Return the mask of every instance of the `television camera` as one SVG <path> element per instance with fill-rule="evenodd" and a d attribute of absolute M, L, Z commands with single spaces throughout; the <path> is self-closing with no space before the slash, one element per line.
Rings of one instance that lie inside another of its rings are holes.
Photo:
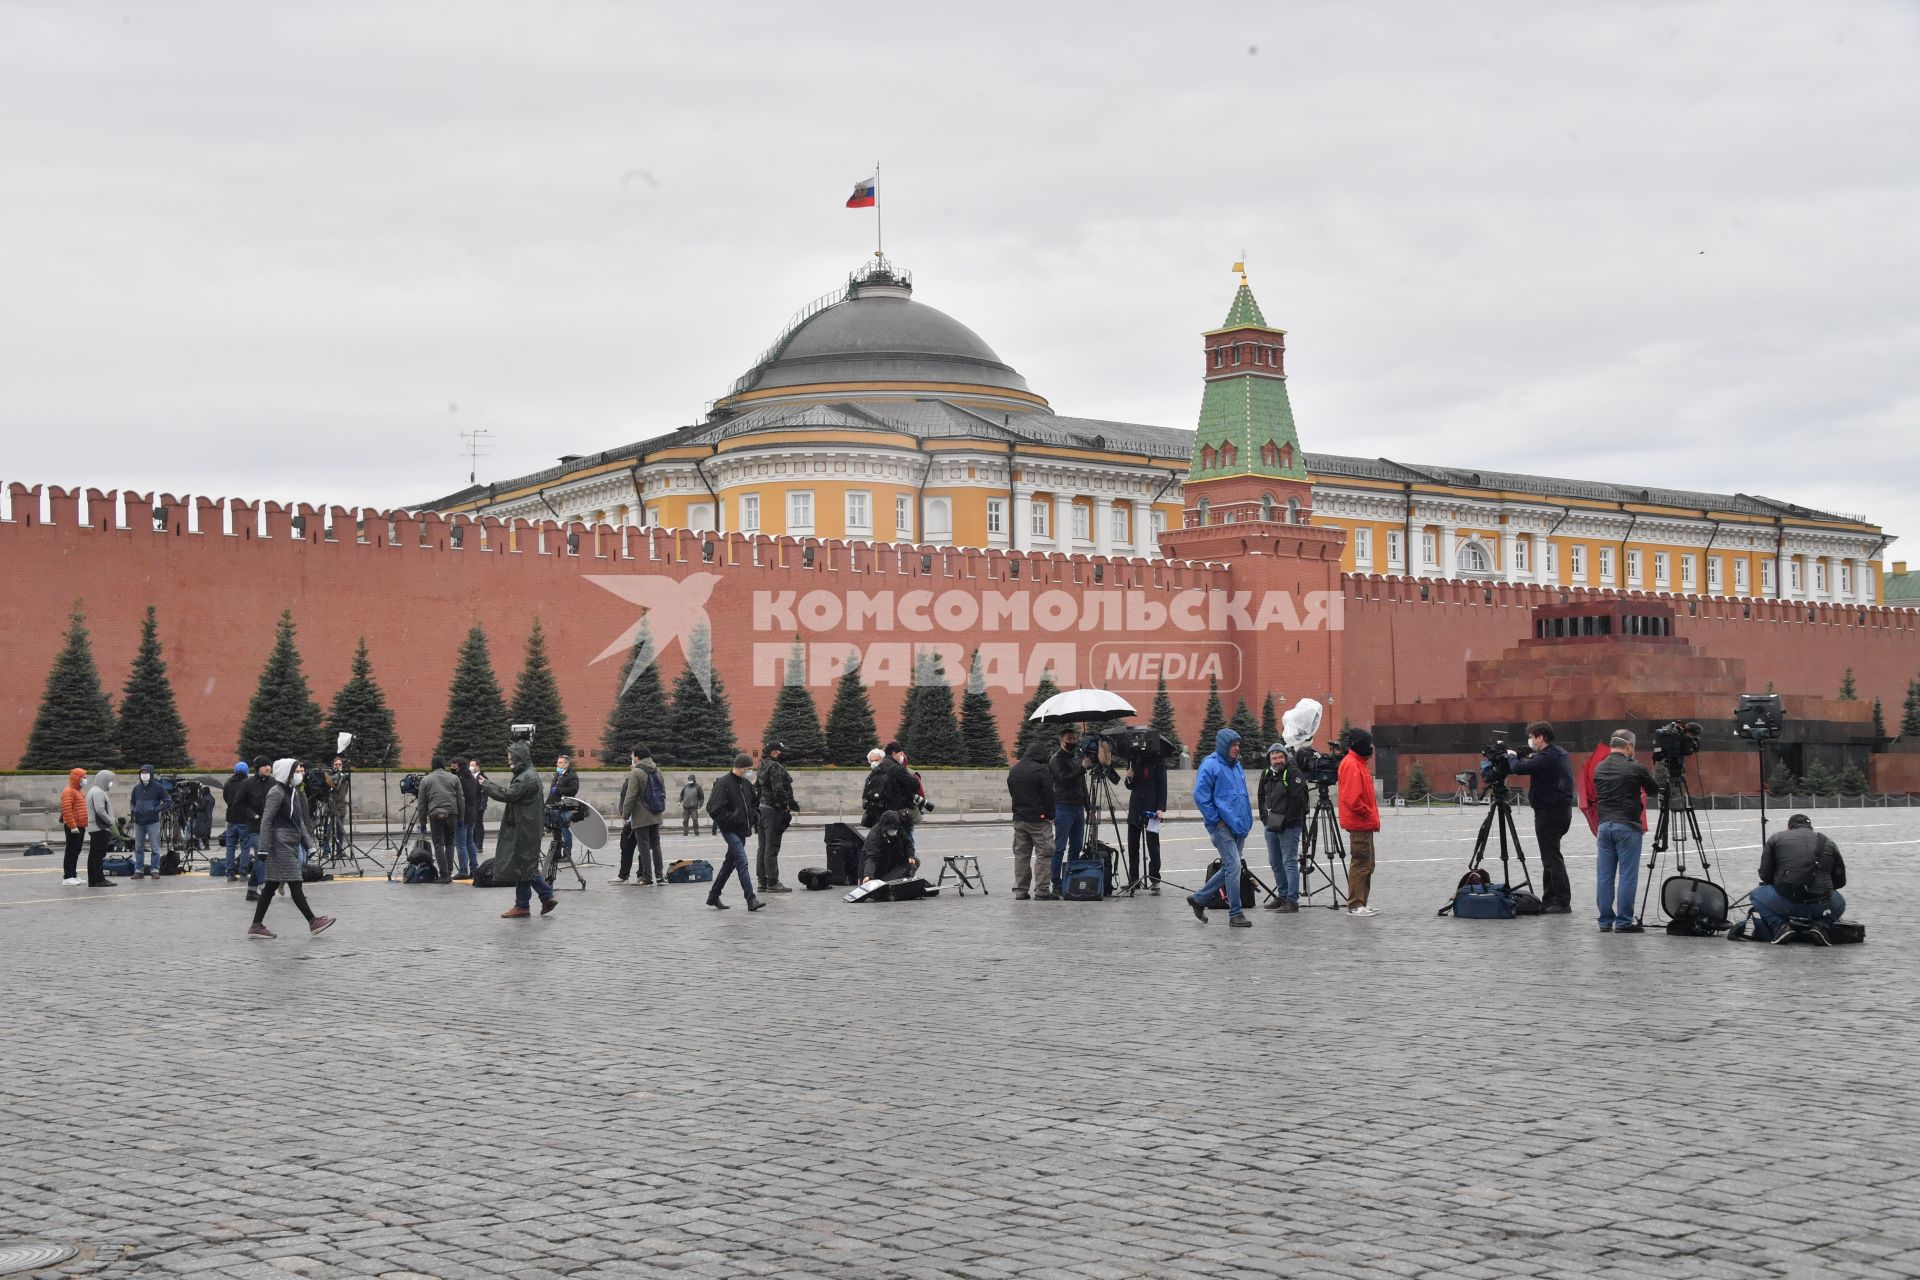
<path fill-rule="evenodd" d="M 525 742 L 529 744 L 533 742 L 536 730 L 536 725 L 532 723 L 518 723 L 510 726 L 509 735 L 509 742 Z"/>
<path fill-rule="evenodd" d="M 1667 766 L 1670 772 L 1679 773 L 1684 767 L 1684 761 L 1699 751 L 1703 727 L 1697 722 L 1682 722 L 1675 720 L 1652 728 L 1654 762 Z"/>
<path fill-rule="evenodd" d="M 1512 772 L 1512 765 L 1515 759 L 1528 759 L 1534 753 L 1529 745 L 1510 747 L 1505 733 L 1496 733 L 1481 751 L 1482 760 L 1480 770 L 1482 780 L 1489 788 L 1504 784 Z"/>
<path fill-rule="evenodd" d="M 1177 758 L 1181 749 L 1179 745 L 1150 727 L 1122 726 L 1096 734 L 1089 734 L 1081 743 L 1081 753 L 1093 760 L 1101 760 L 1101 746 L 1107 748 L 1104 762 L 1113 761 L 1131 762 L 1158 758 L 1164 760 Z"/>
<path fill-rule="evenodd" d="M 422 775 L 418 773 L 410 773 L 402 777 L 398 784 L 401 795 L 408 797 L 417 798 L 422 779 Z"/>

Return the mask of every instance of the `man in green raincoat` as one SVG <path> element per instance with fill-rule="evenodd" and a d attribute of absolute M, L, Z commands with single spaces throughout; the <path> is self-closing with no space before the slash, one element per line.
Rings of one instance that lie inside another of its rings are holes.
<path fill-rule="evenodd" d="M 543 916 L 558 905 L 552 889 L 539 874 L 544 811 L 542 779 L 532 764 L 531 745 L 525 741 L 513 741 L 507 749 L 513 775 L 505 785 L 483 777 L 480 784 L 487 795 L 503 805 L 493 864 L 494 883 L 515 883 L 515 906 L 502 914 L 505 919 L 529 918 L 532 895 L 539 894 Z"/>

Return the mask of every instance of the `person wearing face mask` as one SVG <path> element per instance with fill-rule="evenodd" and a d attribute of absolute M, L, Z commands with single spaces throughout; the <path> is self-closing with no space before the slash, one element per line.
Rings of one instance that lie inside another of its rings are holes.
<path fill-rule="evenodd" d="M 89 837 L 87 868 L 87 883 L 89 887 L 115 887 L 115 883 L 105 877 L 104 861 L 115 835 L 110 792 L 116 776 L 111 770 L 101 770 L 95 775 L 93 783 L 86 793 L 86 803 Z"/>
<path fill-rule="evenodd" d="M 578 795 L 579 777 L 570 767 L 570 758 L 563 754 L 556 758 L 554 775 L 548 789 L 546 803 L 550 811 L 557 810 L 561 843 L 561 860 L 570 860 L 573 844 L 571 825 L 574 813 L 574 808 L 561 802 Z"/>
<path fill-rule="evenodd" d="M 260 820 L 260 850 L 265 879 L 256 901 L 249 939 L 272 940 L 277 936 L 265 927 L 264 919 L 277 890 L 284 886 L 308 924 L 310 934 L 320 933 L 336 922 L 329 916 L 315 916 L 305 897 L 300 852 L 302 845 L 313 845 L 304 784 L 306 772 L 300 762 L 288 757 L 274 762 Z"/>
<path fill-rule="evenodd" d="M 159 834 L 161 818 L 168 801 L 167 792 L 155 775 L 155 767 L 151 764 L 142 764 L 139 771 L 139 780 L 132 789 L 129 800 L 130 819 L 134 834 L 133 871 L 132 878 L 158 877 L 160 873 L 160 846 Z"/>

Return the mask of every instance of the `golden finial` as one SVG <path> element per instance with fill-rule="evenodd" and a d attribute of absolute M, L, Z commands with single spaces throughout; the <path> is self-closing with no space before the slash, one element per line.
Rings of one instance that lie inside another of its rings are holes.
<path fill-rule="evenodd" d="M 1244 261 L 1237 261 L 1232 265 L 1232 270 L 1240 274 L 1240 284 L 1245 285 L 1248 283 Z"/>

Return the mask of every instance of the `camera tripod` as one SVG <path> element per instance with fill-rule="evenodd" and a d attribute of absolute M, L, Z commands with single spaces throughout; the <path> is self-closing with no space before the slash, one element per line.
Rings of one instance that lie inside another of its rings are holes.
<path fill-rule="evenodd" d="M 1332 783 L 1316 781 L 1316 799 L 1302 834 L 1299 855 L 1301 898 L 1310 905 L 1315 897 L 1322 893 L 1331 893 L 1331 900 L 1324 905 L 1337 911 L 1346 905 L 1347 895 L 1341 883 L 1347 872 L 1347 852 L 1338 821 L 1337 809 L 1330 793 Z M 1324 865 L 1315 855 L 1324 851 Z M 1322 881 L 1316 886 L 1314 882 L 1316 876 Z"/>
<path fill-rule="evenodd" d="M 326 809 L 316 826 L 316 839 L 320 845 L 313 855 L 323 868 L 344 868 L 340 873 L 364 877 L 365 871 L 360 862 L 362 856 L 372 858 L 371 852 L 359 848 L 355 837 L 352 807 L 352 785 L 353 773 L 350 765 L 343 761 L 343 766 L 326 799 Z"/>
<path fill-rule="evenodd" d="M 403 799 L 399 832 L 397 836 L 390 831 L 387 838 L 393 856 L 386 869 L 386 878 L 390 881 L 394 879 L 396 872 L 402 869 L 415 849 L 424 846 L 431 848 L 428 838 L 422 833 L 415 830 L 414 825 L 417 809 L 417 797 L 409 796 Z"/>
<path fill-rule="evenodd" d="M 1089 763 L 1088 777 L 1089 819 L 1084 856 L 1102 847 L 1112 851 L 1104 859 L 1108 896 L 1124 895 L 1132 898 L 1144 884 L 1144 856 L 1137 866 L 1127 866 L 1128 882 L 1120 885 L 1117 878 L 1122 860 L 1126 857 L 1123 825 L 1117 814 L 1111 765 L 1096 755 Z M 1101 812 L 1104 807 L 1108 826 L 1114 837 L 1112 845 L 1103 845 L 1099 838 Z M 1102 742 L 1102 755 L 1106 744 Z"/>
<path fill-rule="evenodd" d="M 1665 761 L 1667 773 L 1659 794 L 1660 812 L 1654 832 L 1646 865 L 1640 908 L 1635 923 L 1643 925 L 1661 855 L 1671 847 L 1674 853 L 1675 873 L 1682 876 L 1688 874 L 1688 848 L 1690 843 L 1697 854 L 1704 879 L 1716 884 L 1684 771 L 1684 760 L 1677 757 Z M 1677 825 L 1674 821 L 1675 815 L 1680 817 Z"/>
<path fill-rule="evenodd" d="M 1511 794 L 1504 781 L 1495 780 L 1487 788 L 1489 811 L 1479 827 L 1468 871 L 1469 874 L 1480 869 L 1492 835 L 1497 831 L 1502 880 L 1510 890 L 1524 889 L 1532 893 L 1533 887 L 1524 848 L 1512 814 Z M 1522 878 L 1517 882 L 1511 878 L 1510 858 L 1518 858 Z"/>

